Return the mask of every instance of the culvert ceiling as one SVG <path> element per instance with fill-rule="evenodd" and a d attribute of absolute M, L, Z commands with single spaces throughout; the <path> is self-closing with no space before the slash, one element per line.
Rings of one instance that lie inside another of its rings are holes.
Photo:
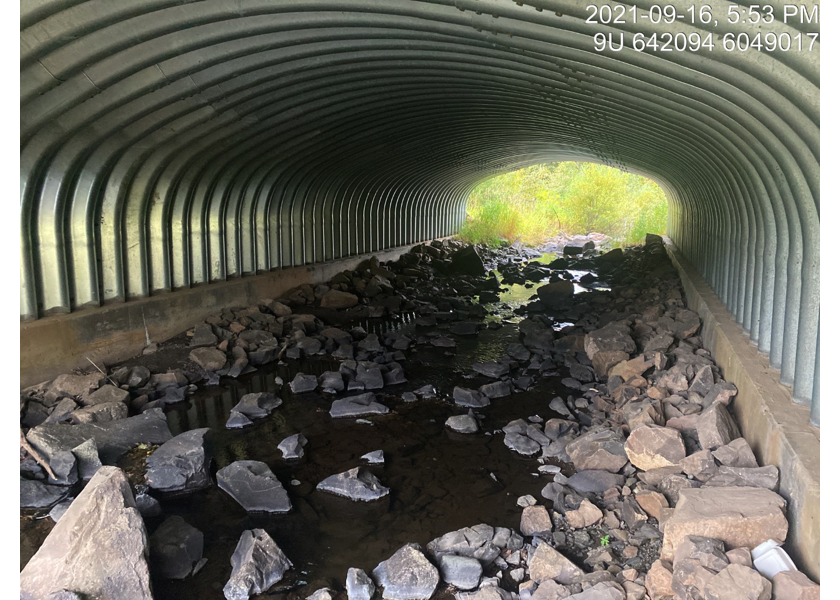
<path fill-rule="evenodd" d="M 706 1 L 715 22 L 688 21 L 689 1 L 672 2 L 684 19 L 654 24 L 658 4 L 635 1 L 635 23 L 591 23 L 586 1 L 415 0 L 21 0 L 21 320 L 26 320 L 425 240 L 457 233 L 470 189 L 487 177 L 536 163 L 570 160 L 593 161 L 643 174 L 659 182 L 669 196 L 669 237 L 697 268 L 801 402 L 813 402 L 815 423 L 818 419 L 819 234 L 819 44 L 806 35 L 820 31 L 817 23 L 782 21 L 783 2 L 766 0 L 777 16 L 759 31 L 804 43 L 788 51 L 726 50 L 724 36 L 757 32 L 756 25 L 728 23 L 729 10 L 748 11 L 749 2 Z M 696 51 L 633 50 L 632 39 L 695 34 L 715 45 Z M 596 33 L 625 35 L 622 51 L 595 51 Z M 816 4 L 802 3 L 812 15 Z"/>

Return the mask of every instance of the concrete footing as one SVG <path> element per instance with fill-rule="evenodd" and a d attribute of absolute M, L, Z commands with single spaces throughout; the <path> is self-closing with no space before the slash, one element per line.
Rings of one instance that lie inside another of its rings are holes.
<path fill-rule="evenodd" d="M 358 255 L 334 261 L 286 269 L 153 296 L 137 300 L 48 317 L 20 324 L 20 388 L 47 381 L 74 369 L 91 367 L 88 359 L 110 365 L 140 354 L 146 343 L 146 327 L 152 342 L 162 342 L 192 327 L 208 316 L 225 308 L 250 305 L 266 298 L 275 298 L 292 288 L 305 283 L 320 283 L 345 270 L 354 270 L 362 261 L 375 255 L 383 262 L 396 259 L 414 245 L 368 254 Z"/>
<path fill-rule="evenodd" d="M 819 431 L 809 423 L 809 407 L 793 403 L 791 389 L 780 383 L 779 371 L 770 366 L 768 358 L 751 343 L 743 328 L 736 322 L 706 282 L 670 241 L 665 241 L 668 252 L 681 278 L 689 308 L 699 313 L 702 323 L 703 342 L 721 368 L 725 379 L 737 385 L 738 393 L 733 402 L 733 409 L 745 438 L 762 464 L 778 466 L 780 473 L 780 493 L 788 502 L 789 533 L 784 547 L 802 571 L 818 583 L 820 578 L 820 442 Z"/>

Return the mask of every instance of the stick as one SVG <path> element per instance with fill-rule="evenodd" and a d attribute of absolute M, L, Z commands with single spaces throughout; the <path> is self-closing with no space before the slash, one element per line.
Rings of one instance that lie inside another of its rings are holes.
<path fill-rule="evenodd" d="M 115 386 L 116 387 L 120 387 L 111 378 L 90 359 L 87 357 L 85 357 L 97 370 L 111 382 L 111 384 Z"/>
<path fill-rule="evenodd" d="M 37 463 L 44 468 L 52 479 L 56 480 L 57 478 L 50 466 L 41 456 L 29 443 L 26 439 L 23 430 L 20 428 L 20 447 L 30 454 Z"/>

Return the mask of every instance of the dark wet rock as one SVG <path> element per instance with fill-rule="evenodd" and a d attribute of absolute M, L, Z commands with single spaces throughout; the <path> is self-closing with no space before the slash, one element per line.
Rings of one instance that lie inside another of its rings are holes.
<path fill-rule="evenodd" d="M 144 492 L 136 493 L 135 499 L 136 507 L 144 518 L 152 518 L 158 516 L 162 513 L 162 509 L 158 500 Z"/>
<path fill-rule="evenodd" d="M 457 347 L 457 343 L 452 339 L 446 336 L 439 336 L 431 340 L 431 345 L 438 347 L 449 348 L 453 348 Z"/>
<path fill-rule="evenodd" d="M 172 438 L 167 423 L 166 416 L 158 409 L 154 409 L 137 416 L 108 422 L 73 425 L 53 424 L 44 424 L 29 431 L 26 437 L 33 447 L 49 460 L 59 452 L 65 450 L 71 450 L 89 439 L 94 439 L 103 464 L 113 464 L 138 443 L 161 444 Z"/>
<path fill-rule="evenodd" d="M 70 419 L 75 423 L 97 423 L 122 419 L 128 417 L 128 406 L 123 402 L 109 402 L 90 406 L 73 411 L 70 415 Z"/>
<path fill-rule="evenodd" d="M 495 362 L 489 362 L 487 363 L 476 363 L 472 365 L 473 370 L 481 374 L 491 378 L 497 379 L 509 373 L 509 367 L 507 364 Z"/>
<path fill-rule="evenodd" d="M 226 423 L 226 428 L 231 429 L 236 429 L 245 427 L 253 424 L 253 421 L 243 414 L 235 410 L 232 410 L 229 418 Z"/>
<path fill-rule="evenodd" d="M 69 498 L 62 501 L 57 504 L 49 511 L 49 516 L 56 524 L 66 512 L 69 508 L 75 498 Z"/>
<path fill-rule="evenodd" d="M 499 381 L 484 385 L 479 388 L 480 393 L 488 398 L 494 399 L 509 396 L 512 392 L 510 383 L 507 381 Z"/>
<path fill-rule="evenodd" d="M 239 460 L 216 472 L 218 486 L 232 497 L 248 512 L 287 513 L 293 509 L 287 493 L 283 486 L 265 462 L 247 460 Z"/>
<path fill-rule="evenodd" d="M 416 544 L 406 544 L 387 560 L 380 563 L 373 571 L 374 580 L 382 587 L 382 595 L 385 600 L 428 600 L 434 592 L 439 582 L 439 574 L 437 570 L 425 557 L 420 550 L 420 546 Z"/>
<path fill-rule="evenodd" d="M 334 418 L 351 417 L 358 417 L 372 415 L 387 414 L 389 411 L 388 407 L 375 401 L 375 396 L 372 392 L 349 397 L 334 401 L 330 410 L 330 416 Z"/>
<path fill-rule="evenodd" d="M 46 424 L 52 423 L 67 422 L 72 419 L 72 413 L 78 409 L 78 405 L 74 399 L 67 397 L 60 400 L 51 410 L 47 418 L 42 421 Z"/>
<path fill-rule="evenodd" d="M 605 470 L 617 474 L 628 461 L 624 446 L 624 439 L 621 434 L 611 430 L 604 430 L 587 433 L 569 444 L 566 449 L 577 470 Z"/>
<path fill-rule="evenodd" d="M 371 333 L 358 342 L 358 346 L 359 350 L 363 350 L 369 352 L 379 352 L 383 350 L 379 338 L 376 334 Z"/>
<path fill-rule="evenodd" d="M 214 348 L 206 347 L 193 349 L 190 353 L 189 358 L 201 368 L 207 371 L 216 371 L 222 369 L 227 361 L 227 356 L 222 352 Z"/>
<path fill-rule="evenodd" d="M 445 426 L 456 432 L 465 434 L 476 433 L 478 430 L 478 425 L 474 417 L 470 415 L 455 415 L 448 418 L 445 423 Z"/>
<path fill-rule="evenodd" d="M 260 594 L 281 580 L 285 574 L 292 566 L 291 562 L 264 529 L 257 529 L 243 531 L 231 559 L 232 573 L 223 590 L 226 600 L 247 600 L 253 595 Z"/>
<path fill-rule="evenodd" d="M 130 400 L 130 395 L 128 391 L 111 385 L 105 385 L 82 399 L 83 406 L 92 406 L 105 403 L 120 402 L 126 403 Z"/>
<path fill-rule="evenodd" d="M 79 480 L 77 461 L 75 455 L 69 450 L 61 450 L 49 458 L 49 464 L 56 478 L 49 477 L 48 482 L 52 484 L 63 485 L 73 485 Z"/>
<path fill-rule="evenodd" d="M 572 281 L 561 280 L 553 283 L 549 283 L 538 288 L 537 293 L 541 301 L 551 308 L 556 309 L 560 308 L 566 304 L 567 300 L 574 295 L 574 285 Z"/>
<path fill-rule="evenodd" d="M 296 394 L 308 392 L 315 390 L 318 386 L 318 378 L 314 375 L 310 375 L 299 372 L 289 384 L 292 392 Z"/>
<path fill-rule="evenodd" d="M 474 336 L 478 334 L 478 323 L 467 321 L 459 321 L 451 324 L 449 330 L 453 335 L 466 336 Z"/>
<path fill-rule="evenodd" d="M 347 573 L 346 580 L 346 588 L 348 600 L 370 600 L 376 591 L 375 585 L 373 582 L 363 570 L 356 568 L 350 568 Z"/>
<path fill-rule="evenodd" d="M 540 543 L 536 550 L 530 555 L 527 562 L 531 580 L 540 583 L 549 579 L 565 585 L 574 583 L 583 575 L 583 571 L 567 558 L 546 543 Z"/>
<path fill-rule="evenodd" d="M 275 409 L 282 405 L 282 400 L 274 394 L 265 392 L 259 393 L 251 393 L 243 395 L 235 406 L 231 410 L 246 416 L 250 419 L 261 418 L 267 416 Z"/>
<path fill-rule="evenodd" d="M 317 484 L 317 489 L 357 501 L 373 501 L 386 496 L 389 492 L 373 474 L 367 471 L 362 471 L 357 467 L 340 474 L 333 475 Z"/>
<path fill-rule="evenodd" d="M 740 433 L 734 420 L 724 405 L 719 403 L 714 403 L 702 413 L 697 420 L 696 425 L 697 436 L 703 449 L 714 450 L 740 437 Z"/>
<path fill-rule="evenodd" d="M 384 454 L 382 450 L 377 450 L 365 454 L 360 457 L 363 461 L 364 460 L 370 464 L 384 464 L 385 460 L 384 458 Z"/>
<path fill-rule="evenodd" d="M 486 269 L 474 246 L 468 246 L 451 254 L 451 261 L 446 270 L 448 274 L 455 275 L 463 275 L 482 276 L 486 274 Z"/>
<path fill-rule="evenodd" d="M 561 397 L 555 397 L 550 403 L 548 407 L 558 413 L 562 416 L 571 418 L 572 414 L 568 407 L 564 401 Z"/>
<path fill-rule="evenodd" d="M 21 418 L 21 424 L 23 427 L 30 428 L 35 427 L 43 423 L 48 417 L 50 413 L 49 409 L 41 403 L 33 399 L 27 399 L 24 412 Z M 75 409 L 75 402 L 71 400 L 69 401 L 74 403 L 70 410 Z"/>
<path fill-rule="evenodd" d="M 282 454 L 285 460 L 294 460 L 303 458 L 304 454 L 304 446 L 308 445 L 308 440 L 301 432 L 290 436 L 281 441 L 278 447 Z"/>
<path fill-rule="evenodd" d="M 151 488 L 166 492 L 190 492 L 205 488 L 212 483 L 208 473 L 211 457 L 205 446 L 210 432 L 210 428 L 200 428 L 179 434 L 163 444 L 146 459 L 146 482 Z"/>
<path fill-rule="evenodd" d="M 63 397 L 71 397 L 83 400 L 89 395 L 91 391 L 97 388 L 102 375 L 98 373 L 83 374 L 85 375 L 62 374 L 55 378 L 46 388 L 44 394 L 47 403 L 50 404 Z"/>
<path fill-rule="evenodd" d="M 511 343 L 507 348 L 507 354 L 512 358 L 519 361 L 526 361 L 530 359 L 530 352 L 523 344 L 517 343 Z"/>
<path fill-rule="evenodd" d="M 358 297 L 354 294 L 337 290 L 329 290 L 321 299 L 320 304 L 321 308 L 343 309 L 350 308 L 358 304 Z"/>
<path fill-rule="evenodd" d="M 377 363 L 363 361 L 357 362 L 356 373 L 356 381 L 363 384 L 365 389 L 369 390 L 380 389 L 384 387 L 384 381 L 381 369 Z"/>
<path fill-rule="evenodd" d="M 472 408 L 480 408 L 488 406 L 490 403 L 489 399 L 478 391 L 467 388 L 458 387 L 456 386 L 453 391 L 453 397 L 454 401 L 457 405 Z"/>
<path fill-rule="evenodd" d="M 613 487 L 620 487 L 624 485 L 625 477 L 621 475 L 599 470 L 583 470 L 577 472 L 568 478 L 567 484 L 579 493 L 602 493 Z"/>
<path fill-rule="evenodd" d="M 166 579 L 183 579 L 192 573 L 197 565 L 202 559 L 204 538 L 202 532 L 190 525 L 179 516 L 171 516 L 162 523 L 150 538 L 150 558 L 152 571 Z"/>
<path fill-rule="evenodd" d="M 20 479 L 20 508 L 41 508 L 53 505 L 66 495 L 69 490 L 65 487 L 46 484 L 39 481 L 21 478 Z"/>
<path fill-rule="evenodd" d="M 457 588 L 463 590 L 471 590 L 477 587 L 481 578 L 483 570 L 481 563 L 477 559 L 456 555 L 444 555 L 439 558 L 440 574 L 444 582 L 453 585 Z"/>
<path fill-rule="evenodd" d="M 130 598 L 134 600 L 153 600 L 147 561 L 148 549 L 146 531 L 142 517 L 135 507 L 133 495 L 125 474 L 117 467 L 103 467 L 75 500 L 50 533 L 38 551 L 20 573 L 20 593 L 22 598 L 45 598 L 55 591 L 70 590 L 90 598 Z"/>
<path fill-rule="evenodd" d="M 337 371 L 326 371 L 319 376 L 318 381 L 320 387 L 327 391 L 340 392 L 345 389 L 345 384 L 341 373 Z"/>

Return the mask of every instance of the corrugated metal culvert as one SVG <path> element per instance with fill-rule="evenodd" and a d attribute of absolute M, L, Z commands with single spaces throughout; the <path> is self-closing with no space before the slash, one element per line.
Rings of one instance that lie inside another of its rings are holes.
<path fill-rule="evenodd" d="M 601 0 L 594 10 L 578 0 L 202 0 L 21 0 L 21 316 L 22 320 L 396 246 L 455 233 L 463 220 L 466 197 L 477 182 L 504 171 L 551 160 L 591 160 L 641 173 L 660 183 L 669 195 L 669 235 L 699 270 L 803 403 L 816 393 L 819 309 L 819 44 L 806 34 L 819 32 L 818 24 L 807 22 L 817 5 L 809 3 L 785 24 L 783 3 L 767 0 L 775 15 L 751 26 L 748 2 L 669 2 L 683 18 L 669 20 L 666 5 L 639 0 L 633 8 Z M 624 41 L 622 51 L 597 51 L 596 33 Z M 762 51 L 742 43 L 759 31 L 765 36 Z M 770 35 L 784 48 L 769 52 Z M 730 25 L 733 6 L 744 19 Z M 671 35 L 673 50 L 661 47 Z"/>

